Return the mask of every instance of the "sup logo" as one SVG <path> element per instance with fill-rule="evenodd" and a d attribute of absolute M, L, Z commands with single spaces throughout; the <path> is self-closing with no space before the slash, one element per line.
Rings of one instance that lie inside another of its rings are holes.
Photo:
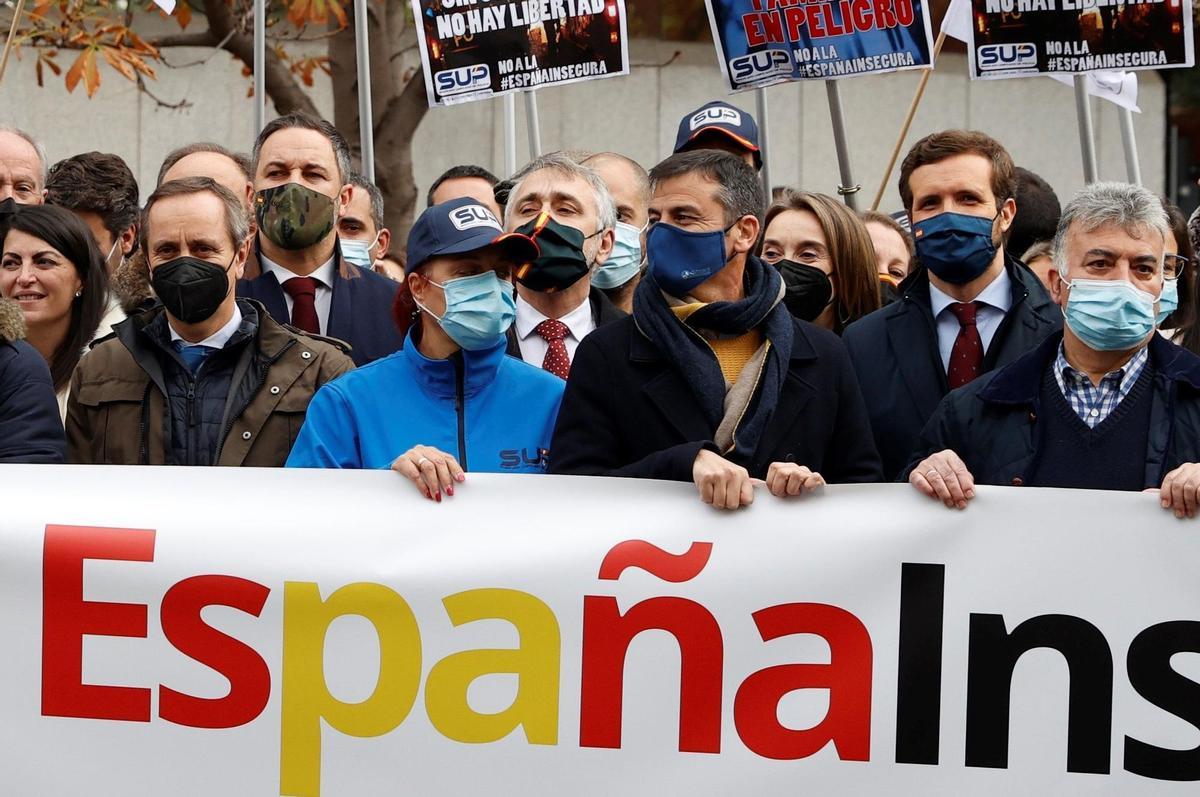
<path fill-rule="evenodd" d="M 1035 45 L 1031 43 L 1018 43 L 1016 44 L 1004 44 L 982 45 L 977 49 L 978 61 L 980 71 L 1016 70 L 1023 69 L 1037 69 L 1037 50 Z"/>
<path fill-rule="evenodd" d="M 478 227 L 490 227 L 502 232 L 502 227 L 492 212 L 481 205 L 468 205 L 457 209 L 450 214 L 450 220 L 459 232 Z"/>
<path fill-rule="evenodd" d="M 792 76 L 791 58 L 787 50 L 771 49 L 750 54 L 729 60 L 729 66 L 735 83 L 740 84 L 774 76 Z"/>
<path fill-rule="evenodd" d="M 700 111 L 693 115 L 689 121 L 690 130 L 695 131 L 701 127 L 712 124 L 727 124 L 739 127 L 742 123 L 742 117 L 740 113 L 730 108 L 708 108 Z"/>
<path fill-rule="evenodd" d="M 437 90 L 440 96 L 448 96 L 470 92 L 490 89 L 491 83 L 490 67 L 485 63 L 437 72 L 433 78 Z"/>

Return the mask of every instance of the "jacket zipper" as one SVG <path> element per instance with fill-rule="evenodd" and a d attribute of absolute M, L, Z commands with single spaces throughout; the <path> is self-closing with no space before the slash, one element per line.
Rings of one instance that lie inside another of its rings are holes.
<path fill-rule="evenodd" d="M 139 429 L 139 464 L 148 465 L 148 418 L 150 409 L 149 404 L 154 381 L 149 380 L 142 400 L 141 415 Z"/>
<path fill-rule="evenodd" d="M 465 430 L 465 365 L 461 350 L 453 357 L 456 371 L 456 387 L 455 406 L 457 418 L 458 459 L 461 467 L 464 471 L 468 470 Z"/>
<path fill-rule="evenodd" d="M 226 424 L 218 441 L 218 447 L 215 452 L 213 462 L 214 466 L 219 464 L 225 441 L 234 424 L 265 383 L 267 374 L 270 368 L 297 342 L 293 339 L 288 341 L 280 351 L 271 359 L 258 369 L 258 378 L 253 388 L 249 393 L 247 402 L 235 412 L 231 412 Z M 232 384 L 230 390 L 236 388 Z"/>

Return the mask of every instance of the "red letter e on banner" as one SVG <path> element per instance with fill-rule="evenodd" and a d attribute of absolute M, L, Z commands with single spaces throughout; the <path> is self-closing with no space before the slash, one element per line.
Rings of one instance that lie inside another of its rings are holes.
<path fill-rule="evenodd" d="M 44 716 L 54 716 L 149 722 L 150 718 L 150 689 L 82 684 L 83 635 L 97 635 L 143 638 L 147 637 L 147 607 L 142 604 L 91 602 L 83 600 L 83 563 L 87 559 L 153 562 L 155 531 L 143 530 L 49 525 L 46 530 L 44 543 L 43 578 L 42 711 Z"/>

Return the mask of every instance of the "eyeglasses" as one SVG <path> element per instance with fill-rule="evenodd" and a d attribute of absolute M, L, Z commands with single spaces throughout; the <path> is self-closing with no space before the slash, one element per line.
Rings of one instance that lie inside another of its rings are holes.
<path fill-rule="evenodd" d="M 1176 254 L 1168 254 L 1164 256 L 1164 278 L 1168 280 L 1173 280 L 1178 278 L 1186 270 L 1189 265 L 1189 259 L 1184 256 Z"/>

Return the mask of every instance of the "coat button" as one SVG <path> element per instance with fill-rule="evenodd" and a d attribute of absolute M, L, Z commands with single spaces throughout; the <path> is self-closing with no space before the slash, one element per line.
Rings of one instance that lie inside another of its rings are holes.
<path fill-rule="evenodd" d="M 280 392 L 280 388 L 277 386 L 272 386 L 270 389 L 270 393 L 273 395 L 278 395 Z"/>
<path fill-rule="evenodd" d="M 310 359 L 312 356 L 311 352 L 307 351 L 305 351 L 301 353 L 301 357 L 306 360 Z"/>
<path fill-rule="evenodd" d="M 252 436 L 252 433 L 248 431 L 244 432 L 243 432 L 242 436 L 243 440 L 250 440 Z"/>
<path fill-rule="evenodd" d="M 1024 485 L 1023 479 L 1019 476 L 1015 476 L 1011 481 L 1012 486 L 1019 487 Z"/>

